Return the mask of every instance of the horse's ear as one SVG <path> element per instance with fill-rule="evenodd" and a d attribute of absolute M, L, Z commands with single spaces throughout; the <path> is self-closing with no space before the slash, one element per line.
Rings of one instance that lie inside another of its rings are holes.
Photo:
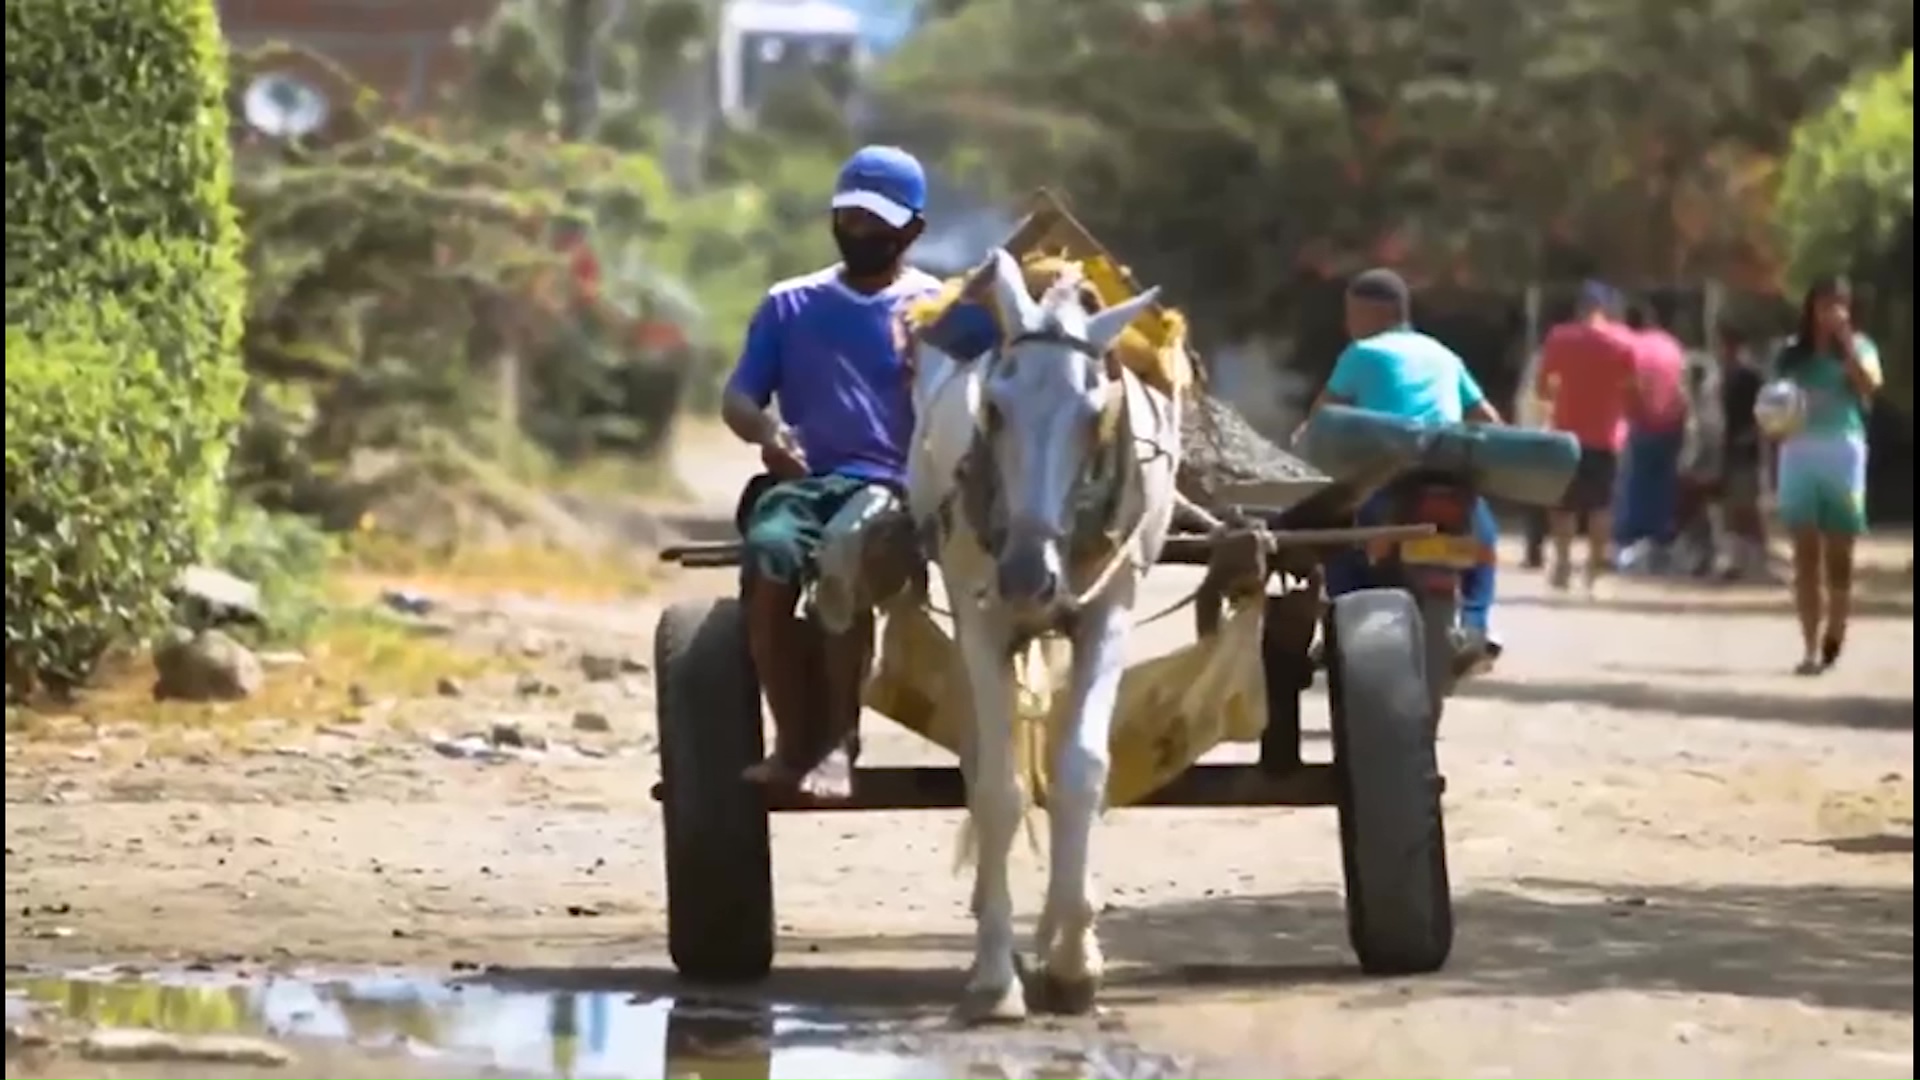
<path fill-rule="evenodd" d="M 995 268 L 994 287 L 1003 325 L 1009 332 L 1017 332 L 1033 326 L 1037 321 L 1037 305 L 1027 290 L 1024 275 L 1017 260 L 1005 248 L 996 248 L 991 257 Z"/>
<path fill-rule="evenodd" d="M 1088 322 L 1086 336 L 1088 341 L 1099 351 L 1106 352 L 1133 320 L 1153 305 L 1160 290 L 1155 286 L 1124 302 L 1095 314 Z"/>

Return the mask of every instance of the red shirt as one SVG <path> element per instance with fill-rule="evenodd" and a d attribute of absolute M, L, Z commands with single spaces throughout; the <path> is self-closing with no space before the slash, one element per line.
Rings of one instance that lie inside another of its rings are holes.
<path fill-rule="evenodd" d="M 1626 441 L 1628 412 L 1633 401 L 1639 348 L 1636 335 L 1620 324 L 1579 322 L 1556 325 L 1543 342 L 1536 393 L 1551 400 L 1550 427 L 1572 434 L 1583 448 L 1618 452 Z"/>
<path fill-rule="evenodd" d="M 1634 424 L 1647 431 L 1671 432 L 1684 426 L 1687 408 L 1684 387 L 1686 362 L 1683 348 L 1675 337 L 1663 329 L 1649 328 L 1636 333 L 1637 353 L 1638 402 L 1632 417 Z"/>

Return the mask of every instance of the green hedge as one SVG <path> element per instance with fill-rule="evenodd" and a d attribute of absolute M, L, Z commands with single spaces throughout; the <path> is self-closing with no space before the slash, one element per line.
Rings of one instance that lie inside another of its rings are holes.
<path fill-rule="evenodd" d="M 162 596 L 178 566 L 193 555 L 196 539 L 185 525 L 179 502 L 182 484 L 174 469 L 176 442 L 171 427 L 180 412 L 167 398 L 169 383 L 155 355 L 114 348 L 86 338 L 44 342 L 11 327 L 6 333 L 6 534 L 5 618 L 8 690 L 15 694 L 36 682 L 66 684 L 80 681 L 104 650 L 145 630 L 161 610 Z"/>
<path fill-rule="evenodd" d="M 212 0 L 8 0 L 5 12 L 7 431 L 6 671 L 10 697 L 32 681 L 73 682 L 85 677 L 103 649 L 147 627 L 158 608 L 158 592 L 203 543 L 214 515 L 242 381 L 237 356 L 243 288 L 238 231 L 229 199 L 231 175 L 223 45 Z"/>

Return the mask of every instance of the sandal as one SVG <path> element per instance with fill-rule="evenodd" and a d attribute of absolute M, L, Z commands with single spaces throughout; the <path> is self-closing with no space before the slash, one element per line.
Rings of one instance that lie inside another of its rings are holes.
<path fill-rule="evenodd" d="M 1835 665 L 1840 657 L 1843 647 L 1842 638 L 1829 636 L 1821 643 L 1819 662 L 1821 670 L 1829 669 Z"/>

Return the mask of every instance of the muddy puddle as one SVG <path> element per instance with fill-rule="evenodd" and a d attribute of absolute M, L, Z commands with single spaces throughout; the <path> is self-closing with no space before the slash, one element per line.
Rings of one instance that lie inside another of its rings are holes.
<path fill-rule="evenodd" d="M 849 1080 L 976 1077 L 997 1080 L 1060 1078 L 1151 1080 L 1188 1075 L 1179 1062 L 1145 1053 L 1102 1032 L 1032 1029 L 1009 1033 L 959 1033 L 896 1020 L 852 1019 L 822 1009 L 583 990 L 547 991 L 478 980 L 443 980 L 383 974 L 330 977 L 199 973 L 9 972 L 7 978 L 7 1076 L 260 1076 L 387 1076 L 401 1075 L 556 1077 L 583 1080 L 648 1080 L 680 1077 Z M 129 1071 L 100 1071 L 104 1061 Z"/>

